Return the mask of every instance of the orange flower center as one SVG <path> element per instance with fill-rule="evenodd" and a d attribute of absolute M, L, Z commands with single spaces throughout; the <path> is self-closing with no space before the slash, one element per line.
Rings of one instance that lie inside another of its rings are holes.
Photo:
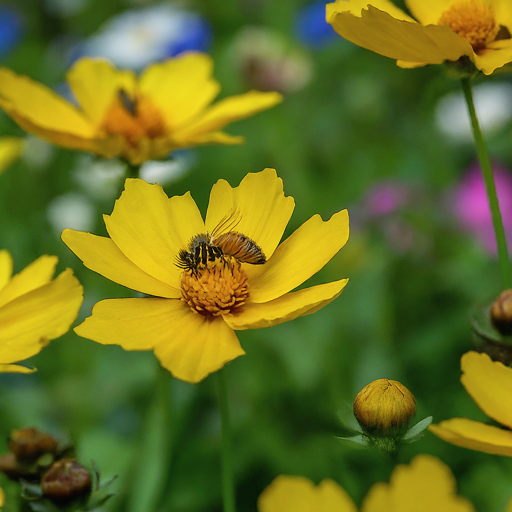
<path fill-rule="evenodd" d="M 249 295 L 248 278 L 240 263 L 233 258 L 224 256 L 223 259 L 216 259 L 212 262 L 208 262 L 206 267 L 199 269 L 195 273 L 189 270 L 185 271 L 182 276 L 181 285 L 182 300 L 186 302 L 193 311 L 207 317 L 213 317 L 232 313 L 242 307 Z"/>
<path fill-rule="evenodd" d="M 459 35 L 467 40 L 471 45 L 475 51 L 482 50 L 490 43 L 496 40 L 500 27 L 496 21 L 493 9 L 477 0 L 460 0 L 453 3 L 448 10 L 443 13 L 438 22 L 438 25 L 448 25 Z"/>
<path fill-rule="evenodd" d="M 164 121 L 160 112 L 148 98 L 142 95 L 138 95 L 132 98 L 121 88 L 108 110 L 100 127 L 107 133 L 111 135 L 121 135 L 126 139 L 129 145 L 134 146 L 142 139 L 147 138 L 151 139 L 165 135 L 166 129 Z"/>

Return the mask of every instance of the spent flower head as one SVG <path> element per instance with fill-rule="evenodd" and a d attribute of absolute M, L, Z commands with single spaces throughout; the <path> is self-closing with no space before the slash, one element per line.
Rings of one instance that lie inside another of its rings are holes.
<path fill-rule="evenodd" d="M 254 91 L 226 98 L 210 106 L 220 89 L 218 82 L 212 78 L 213 61 L 209 56 L 201 53 L 189 52 L 164 62 L 149 65 L 138 78 L 133 71 L 116 69 L 109 61 L 83 58 L 76 62 L 67 74 L 67 80 L 78 103 L 78 108 L 45 86 L 5 68 L 0 68 L 0 106 L 24 129 L 57 145 L 94 153 L 109 158 L 119 156 L 135 166 L 147 160 L 163 158 L 170 152 L 180 148 L 204 144 L 240 144 L 244 138 L 230 136 L 220 130 L 228 124 L 274 106 L 282 100 L 279 93 Z"/>
<path fill-rule="evenodd" d="M 362 47 L 396 60 L 399 67 L 412 68 L 449 61 L 458 61 L 462 58 L 468 58 L 477 69 L 488 75 L 512 61 L 512 3 L 499 0 L 448 0 L 444 1 L 406 0 L 406 4 L 413 17 L 404 12 L 388 0 L 374 0 L 370 2 L 363 2 L 359 0 L 338 0 L 327 5 L 327 20 L 339 34 L 348 40 Z"/>
<path fill-rule="evenodd" d="M 347 283 L 346 279 L 291 292 L 324 266 L 347 242 L 349 231 L 347 210 L 340 211 L 324 222 L 319 215 L 313 216 L 281 244 L 279 243 L 294 208 L 294 199 L 284 195 L 282 181 L 272 168 L 247 176 L 234 189 L 223 179 L 213 185 L 205 221 L 189 193 L 168 198 L 161 187 L 136 179 L 126 179 L 124 190 L 111 215 L 104 217 L 109 238 L 66 229 L 61 238 L 87 267 L 118 283 L 152 297 L 104 300 L 94 306 L 92 316 L 74 330 L 79 335 L 103 344 L 117 344 L 128 350 L 153 350 L 162 365 L 177 378 L 196 383 L 244 353 L 234 331 L 273 326 L 317 311 L 337 297 Z"/>

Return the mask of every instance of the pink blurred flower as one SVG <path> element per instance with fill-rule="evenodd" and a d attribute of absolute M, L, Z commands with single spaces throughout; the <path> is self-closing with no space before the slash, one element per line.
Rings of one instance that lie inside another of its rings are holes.
<path fill-rule="evenodd" d="M 402 207 L 407 201 L 409 197 L 409 189 L 404 184 L 388 181 L 390 182 L 382 182 L 372 188 L 366 193 L 364 201 L 364 206 L 366 214 L 370 217 L 378 217 L 390 214 Z"/>
<path fill-rule="evenodd" d="M 474 164 L 468 170 L 453 194 L 452 210 L 461 227 L 475 236 L 489 254 L 497 254 L 497 249 L 491 214 L 481 170 L 478 164 Z M 510 249 L 512 241 L 512 174 L 502 166 L 494 165 L 493 170 L 497 193 L 507 241 Z"/>

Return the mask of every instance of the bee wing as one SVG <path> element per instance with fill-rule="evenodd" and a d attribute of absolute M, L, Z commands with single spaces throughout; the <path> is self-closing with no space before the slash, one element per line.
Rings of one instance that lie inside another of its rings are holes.
<path fill-rule="evenodd" d="M 242 213 L 237 209 L 233 208 L 215 227 L 212 231 L 211 236 L 212 243 L 215 243 L 215 240 L 222 234 L 233 230 L 239 223 L 242 219 Z"/>

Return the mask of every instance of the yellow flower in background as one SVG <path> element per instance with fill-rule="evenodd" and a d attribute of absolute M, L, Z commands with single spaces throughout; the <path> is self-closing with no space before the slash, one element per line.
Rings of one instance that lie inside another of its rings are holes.
<path fill-rule="evenodd" d="M 17 137 L 0 137 L 0 174 L 5 170 L 16 160 L 20 157 L 23 147 L 24 139 Z"/>
<path fill-rule="evenodd" d="M 55 144 L 74 149 L 92 152 L 107 158 L 119 156 L 136 165 L 148 160 L 162 158 L 175 149 L 203 144 L 240 144 L 244 138 L 230 136 L 220 130 L 228 124 L 274 106 L 282 100 L 280 93 L 251 91 L 241 95 L 229 97 L 210 105 L 219 92 L 220 86 L 212 77 L 213 61 L 207 54 L 190 52 L 164 62 L 149 65 L 138 78 L 131 70 L 117 70 L 109 61 L 83 58 L 76 62 L 67 74 L 67 81 L 80 107 L 75 106 L 46 87 L 25 76 L 20 76 L 5 68 L 0 68 L 0 105 L 22 128 Z"/>
<path fill-rule="evenodd" d="M 87 267 L 124 286 L 155 297 L 104 300 L 96 304 L 90 317 L 74 330 L 77 334 L 103 344 L 117 344 L 128 350 L 153 350 L 162 365 L 177 378 L 196 383 L 244 353 L 234 331 L 272 326 L 317 311 L 339 295 L 347 283 L 346 279 L 289 293 L 321 269 L 346 244 L 349 232 L 347 210 L 336 213 L 326 223 L 316 214 L 278 246 L 294 208 L 294 199 L 284 195 L 282 181 L 273 169 L 247 175 L 238 187 L 233 188 L 224 180 L 219 180 L 212 188 L 205 222 L 190 194 L 168 198 L 160 186 L 135 179 L 126 180 L 124 190 L 111 215 L 104 218 L 109 238 L 67 229 L 62 233 L 62 239 Z"/>
<path fill-rule="evenodd" d="M 29 373 L 30 369 L 12 363 L 24 360 L 40 352 L 50 341 L 66 333 L 76 318 L 83 299 L 83 289 L 71 269 L 67 269 L 52 281 L 58 259 L 54 256 L 41 256 L 16 275 L 12 276 L 13 264 L 12 257 L 8 251 L 2 250 L 0 254 L 0 372 L 10 372 Z"/>
<path fill-rule="evenodd" d="M 493 454 L 512 456 L 512 392 L 512 369 L 499 362 L 493 362 L 485 353 L 469 352 L 462 356 L 461 361 L 462 376 L 461 381 L 469 394 L 483 412 L 507 428 L 501 428 L 465 418 L 455 418 L 441 422 L 437 425 L 430 425 L 429 430 L 442 439 L 456 445 L 475 450 Z"/>
<path fill-rule="evenodd" d="M 361 512 L 475 512 L 473 505 L 466 499 L 456 495 L 456 482 L 449 468 L 437 458 L 429 455 L 417 455 L 409 465 L 398 465 L 393 471 L 389 484 L 379 482 L 372 487 L 363 501 Z M 263 491 L 258 501 L 258 512 L 357 512 L 357 508 L 344 489 L 333 481 L 326 479 L 316 486 L 306 478 L 294 476 L 279 476 Z"/>
<path fill-rule="evenodd" d="M 406 4 L 415 20 L 388 0 L 337 0 L 327 5 L 327 20 L 339 34 L 348 40 L 360 46 L 390 58 L 396 59 L 399 66 L 409 68 L 442 63 L 446 61 L 455 61 L 464 56 L 469 57 L 476 67 L 488 75 L 497 69 L 512 61 L 512 2 L 502 0 L 406 0 Z"/>

